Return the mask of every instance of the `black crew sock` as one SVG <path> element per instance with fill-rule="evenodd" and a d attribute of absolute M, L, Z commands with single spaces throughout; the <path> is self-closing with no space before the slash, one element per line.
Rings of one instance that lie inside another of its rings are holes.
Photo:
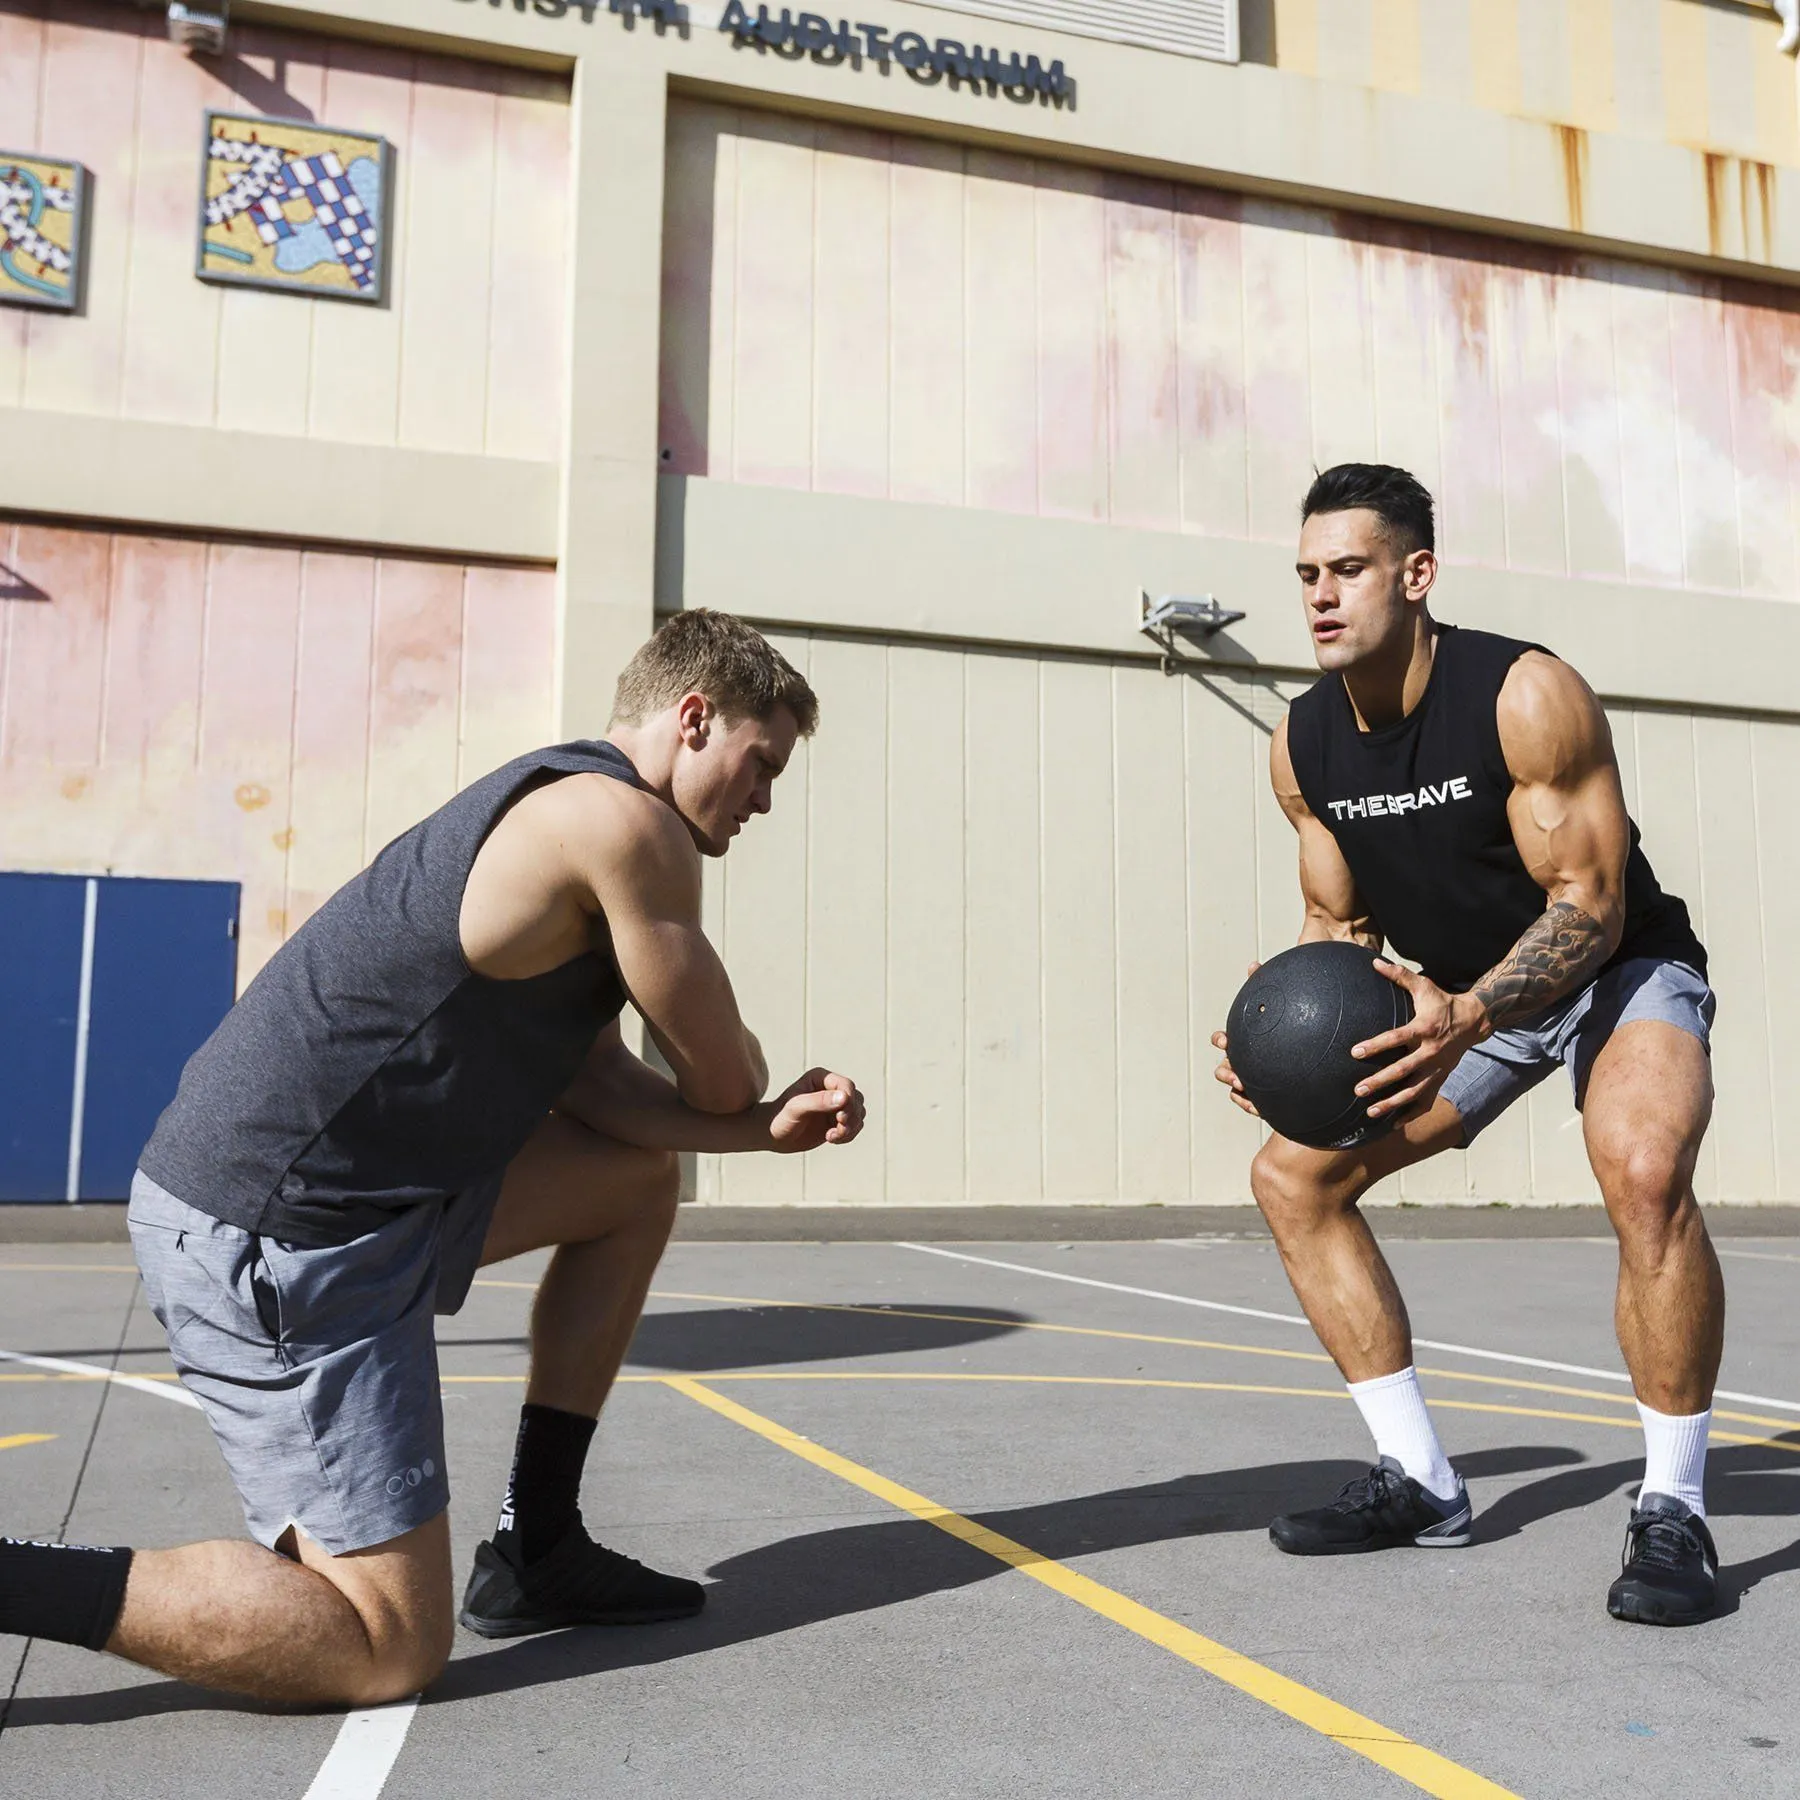
<path fill-rule="evenodd" d="M 579 1492 L 583 1468 L 597 1420 L 528 1402 L 522 1409 L 511 1472 L 493 1543 L 520 1568 L 546 1555 L 580 1519 Z"/>
<path fill-rule="evenodd" d="M 133 1551 L 126 1547 L 100 1548 L 0 1538 L 0 1634 L 41 1638 L 101 1651 L 110 1638 L 122 1609 Z"/>

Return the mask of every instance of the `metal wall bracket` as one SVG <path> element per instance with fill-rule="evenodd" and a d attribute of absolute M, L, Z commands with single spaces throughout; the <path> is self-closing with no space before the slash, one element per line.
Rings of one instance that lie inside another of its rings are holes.
<path fill-rule="evenodd" d="M 167 8 L 167 28 L 169 40 L 192 52 L 214 56 L 222 54 L 225 47 L 229 0 L 198 0 L 198 4 L 190 5 L 184 0 L 169 0 Z"/>
<path fill-rule="evenodd" d="M 1222 629 L 1247 617 L 1244 612 L 1225 608 L 1211 595 L 1195 598 L 1166 595 L 1153 599 L 1147 591 L 1140 589 L 1140 630 L 1161 648 L 1161 671 L 1166 675 L 1174 673 L 1176 665 L 1191 659 L 1180 653 L 1179 642 L 1202 643 Z"/>

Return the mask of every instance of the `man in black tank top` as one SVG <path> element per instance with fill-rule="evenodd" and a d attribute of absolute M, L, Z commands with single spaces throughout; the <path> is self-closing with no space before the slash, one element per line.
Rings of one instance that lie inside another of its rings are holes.
<path fill-rule="evenodd" d="M 847 1076 L 813 1068 L 766 1102 L 767 1066 L 700 924 L 700 870 L 758 813 L 818 706 L 805 680 L 747 624 L 698 610 L 669 621 L 622 673 L 608 739 L 537 750 L 475 783 L 387 848 L 289 939 L 194 1058 L 143 1156 L 128 1216 L 144 1284 L 182 1380 L 209 1416 L 256 1539 L 146 1552 L 0 1541 L 0 1631 L 103 1648 L 183 1679 L 285 1703 L 369 1705 L 417 1692 L 445 1666 L 455 1620 L 490 1638 L 583 1624 L 645 1623 L 698 1612 L 703 1590 L 593 1543 L 577 1503 L 584 1458 L 674 1221 L 680 1152 L 805 1151 L 857 1137 L 864 1103 Z M 479 1546 L 460 1614 L 454 1602 L 433 1314 L 459 1308 L 479 1266 L 544 1247 L 554 1250 L 532 1307 L 530 1368 L 510 1479 L 492 1540 Z M 673 1078 L 627 1052 L 617 1021 L 629 999 Z"/>
<path fill-rule="evenodd" d="M 1603 709 L 1580 676 L 1542 647 L 1436 623 L 1427 604 L 1436 574 L 1432 498 L 1410 474 L 1380 465 L 1342 465 L 1318 476 L 1304 503 L 1298 570 L 1321 679 L 1294 703 L 1271 745 L 1272 785 L 1299 838 L 1304 942 L 1343 938 L 1411 958 L 1377 965 L 1413 997 L 1410 1025 L 1356 1048 L 1360 1056 L 1405 1052 L 1362 1083 L 1370 1124 L 1340 1149 L 1316 1150 L 1273 1136 L 1253 1160 L 1252 1186 L 1304 1308 L 1373 1431 L 1380 1461 L 1327 1508 L 1278 1517 L 1270 1531 L 1279 1548 L 1301 1555 L 1468 1543 L 1473 1519 L 1464 1486 L 1444 1457 L 1418 1386 L 1404 1301 L 1356 1203 L 1380 1178 L 1449 1148 L 1465 1148 L 1485 1125 L 1561 1063 L 1570 1070 L 1589 1158 L 1620 1243 L 1617 1323 L 1646 1435 L 1646 1475 L 1628 1524 L 1626 1565 L 1607 1596 L 1615 1618 L 1685 1625 L 1715 1610 L 1717 1557 L 1706 1524 L 1702 1476 L 1725 1308 L 1720 1272 L 1690 1184 L 1712 1102 L 1706 957 L 1681 902 L 1660 889 L 1627 814 Z M 1227 1061 L 1218 1071 L 1239 1105 L 1253 1111 Z"/>

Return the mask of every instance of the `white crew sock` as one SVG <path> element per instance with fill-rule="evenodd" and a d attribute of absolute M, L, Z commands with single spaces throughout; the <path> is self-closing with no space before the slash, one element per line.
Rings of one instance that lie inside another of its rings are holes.
<path fill-rule="evenodd" d="M 1648 1408 L 1640 1400 L 1637 1404 L 1646 1439 L 1646 1470 L 1640 1494 L 1657 1493 L 1683 1501 L 1695 1514 L 1705 1518 L 1703 1484 L 1711 1410 L 1687 1416 L 1666 1415 Z"/>
<path fill-rule="evenodd" d="M 1375 1440 L 1378 1456 L 1392 1456 L 1405 1472 L 1438 1498 L 1446 1501 L 1457 1493 L 1457 1477 L 1444 1455 L 1425 1405 L 1415 1368 L 1409 1366 L 1401 1371 L 1366 1381 L 1346 1385 Z"/>

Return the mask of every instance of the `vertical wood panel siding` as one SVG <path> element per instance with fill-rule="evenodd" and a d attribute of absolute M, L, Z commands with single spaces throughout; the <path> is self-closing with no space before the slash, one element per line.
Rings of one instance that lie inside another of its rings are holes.
<path fill-rule="evenodd" d="M 553 732 L 554 576 L 550 573 L 0 522 L 0 865 L 7 869 L 234 880 L 243 884 L 239 978 L 246 982 L 293 929 L 385 843 L 469 782 Z"/>
<path fill-rule="evenodd" d="M 74 317 L 0 308 L 0 404 L 335 440 L 550 460 L 559 452 L 565 305 L 561 286 L 567 204 L 568 91 L 565 79 L 495 65 L 234 24 L 228 60 L 193 59 L 167 40 L 161 14 L 90 0 L 0 0 L 0 144 L 82 160 L 95 174 L 86 306 Z M 323 122 L 387 136 L 395 150 L 394 217 L 388 300 L 379 307 L 207 285 L 193 275 L 203 112 L 211 108 Z"/>
<path fill-rule="evenodd" d="M 777 786 L 773 807 L 708 874 L 705 915 L 779 1082 L 816 1062 L 847 1070 L 869 1089 L 874 1123 L 862 1143 L 820 1158 L 700 1158 L 700 1197 L 725 1202 L 1243 1202 L 1259 1128 L 1234 1110 L 1214 1081 L 1210 1040 L 1250 962 L 1292 944 L 1300 926 L 1295 839 L 1268 791 L 1268 734 L 1301 683 L 1218 673 L 1175 679 L 1143 666 L 782 634 L 776 640 L 819 690 L 824 723 Z M 1800 1135 L 1785 1097 L 1800 1083 L 1800 948 L 1776 921 L 1800 874 L 1788 798 L 1800 782 L 1800 726 L 1616 708 L 1612 718 L 1625 784 L 1659 875 L 1688 900 L 1709 946 L 1720 1003 L 1715 1050 L 1719 1110 L 1697 1184 L 1704 1199 L 1800 1202 Z M 1380 1189 L 1388 1198 L 1567 1202 L 1595 1199 L 1565 1076 L 1553 1074 L 1465 1155 L 1449 1154 Z"/>
<path fill-rule="evenodd" d="M 1467 236 L 685 101 L 671 106 L 662 432 L 669 470 L 731 480 L 1287 542 L 1310 469 L 1339 460 L 1402 460 L 1435 487 L 1441 502 L 1441 546 L 1452 562 L 1792 599 L 1800 587 L 1800 459 L 1792 451 L 1800 400 L 1800 296 L 1605 260 L 1565 257 Z"/>
<path fill-rule="evenodd" d="M 1694 0 L 1243 0 L 1244 55 L 1294 74 L 1433 96 L 1454 105 L 1475 105 L 1557 125 L 1662 139 L 1782 165 L 1800 163 L 1800 121 L 1792 69 L 1775 49 L 1781 28 L 1773 6 L 1758 0 L 1727 6 Z"/>

